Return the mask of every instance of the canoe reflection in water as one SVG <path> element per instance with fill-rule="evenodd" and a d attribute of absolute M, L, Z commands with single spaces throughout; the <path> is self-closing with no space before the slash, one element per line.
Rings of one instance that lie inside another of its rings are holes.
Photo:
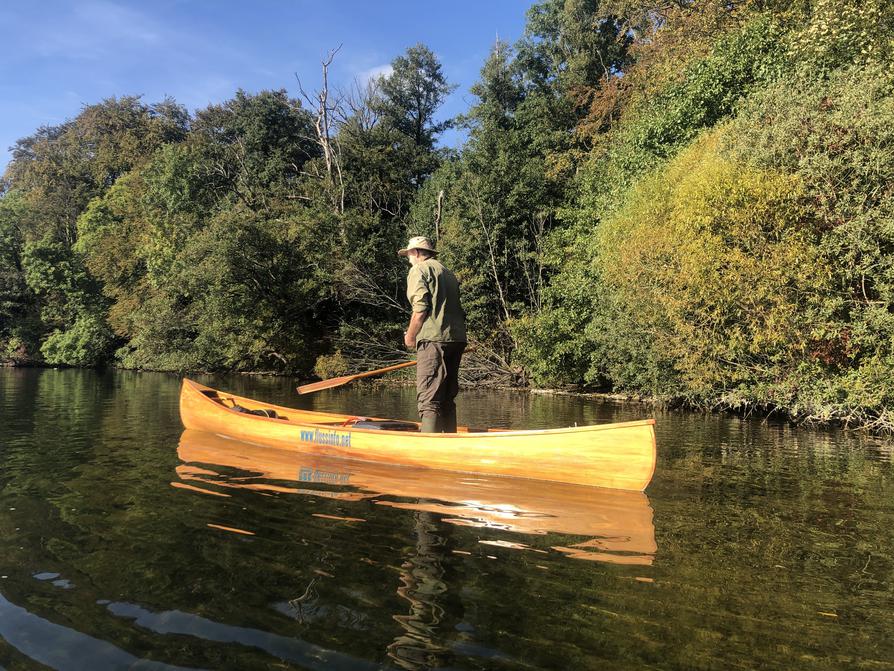
<path fill-rule="evenodd" d="M 449 603 L 458 597 L 448 586 L 447 569 L 452 553 L 471 554 L 450 549 L 442 522 L 489 529 L 535 535 L 556 534 L 585 537 L 583 541 L 546 547 L 571 558 L 619 564 L 651 565 L 657 550 L 651 506 L 645 493 L 508 477 L 471 475 L 439 470 L 344 459 L 251 444 L 200 431 L 186 430 L 181 437 L 178 454 L 182 462 L 176 469 L 180 479 L 171 485 L 216 496 L 229 496 L 226 490 L 234 488 L 332 498 L 345 502 L 367 500 L 379 505 L 413 511 L 414 544 L 405 550 L 399 569 L 398 595 L 407 603 L 407 610 L 391 617 L 401 628 L 387 647 L 386 655 L 394 666 L 411 671 L 450 667 L 457 654 L 464 655 L 470 651 L 444 645 L 443 632 L 456 627 L 449 614 L 458 610 Z M 506 548 L 546 552 L 522 542 L 483 538 L 478 543 Z M 307 588 L 307 594 L 289 602 L 300 622 L 305 597 L 312 601 L 315 578 Z M 518 661 L 491 650 L 488 654 L 511 666 Z M 246 531 L 215 524 L 216 528 L 241 533 Z M 340 517 L 336 519 L 363 521 L 355 517 Z"/>
<path fill-rule="evenodd" d="M 473 475 L 336 458 L 251 444 L 200 431 L 186 430 L 181 437 L 178 454 L 183 463 L 176 468 L 180 480 L 172 485 L 223 497 L 227 488 L 234 488 L 329 497 L 345 501 L 373 499 L 378 505 L 438 514 L 443 522 L 533 534 L 553 533 L 589 537 L 588 541 L 551 548 L 573 558 L 620 564 L 651 565 L 657 550 L 652 509 L 645 493 L 508 477 Z M 213 470 L 217 466 L 249 472 L 248 478 Z M 524 544 L 501 541 L 481 541 L 497 545 L 523 548 Z"/>

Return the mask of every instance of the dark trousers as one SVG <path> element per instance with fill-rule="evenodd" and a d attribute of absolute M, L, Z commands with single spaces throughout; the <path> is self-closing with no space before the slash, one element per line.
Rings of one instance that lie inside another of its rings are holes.
<path fill-rule="evenodd" d="M 467 343 L 455 342 L 437 342 L 423 341 L 417 344 L 417 404 L 423 432 L 437 432 L 456 433 L 456 409 L 454 400 L 459 390 L 458 373 L 462 356 Z"/>

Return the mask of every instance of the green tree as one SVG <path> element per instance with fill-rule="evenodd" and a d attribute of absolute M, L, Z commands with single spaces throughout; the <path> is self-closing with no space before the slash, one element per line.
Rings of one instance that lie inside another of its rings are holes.
<path fill-rule="evenodd" d="M 603 11 L 601 0 L 545 0 L 535 4 L 528 10 L 525 34 L 518 46 L 520 62 L 530 82 L 539 88 L 554 88 L 571 97 L 580 105 L 587 103 L 587 99 L 605 79 L 615 76 L 624 69 L 629 62 L 628 51 L 633 39 L 621 20 Z"/>
<path fill-rule="evenodd" d="M 512 336 L 507 326 L 512 319 L 538 303 L 543 280 L 538 255 L 538 247 L 550 225 L 554 209 L 561 196 L 561 186 L 548 176 L 547 155 L 551 150 L 550 135 L 553 129 L 540 109 L 541 97 L 528 97 L 509 45 L 497 43 L 482 71 L 482 79 L 471 89 L 479 101 L 462 120 L 469 132 L 469 139 L 458 159 L 442 169 L 431 183 L 439 188 L 427 187 L 416 209 L 416 217 L 423 220 L 435 210 L 435 198 L 440 190 L 444 192 L 443 222 L 438 232 L 445 257 L 458 269 L 463 286 L 463 299 L 473 331 L 489 339 L 503 355 L 512 345 Z"/>
<path fill-rule="evenodd" d="M 442 71 L 442 66 L 433 52 L 421 43 L 407 49 L 406 54 L 394 59 L 391 64 L 392 72 L 380 80 L 378 108 L 385 122 L 411 139 L 418 147 L 431 150 L 434 146 L 436 136 L 451 125 L 449 121 L 435 122 L 435 114 L 454 87 L 449 85 Z"/>
<path fill-rule="evenodd" d="M 219 105 L 212 105 L 196 113 L 190 139 L 201 151 L 207 186 L 223 196 L 240 201 L 253 210 L 270 208 L 276 200 L 292 194 L 305 162 L 320 154 L 313 140 L 313 126 L 310 114 L 302 108 L 299 101 L 289 98 L 285 90 L 259 92 L 255 96 L 239 89 L 233 99 Z"/>
<path fill-rule="evenodd" d="M 92 366 L 107 362 L 112 352 L 113 336 L 105 317 L 108 305 L 101 293 L 99 285 L 89 274 L 80 255 L 75 254 L 62 243 L 45 239 L 25 244 L 22 256 L 22 265 L 26 283 L 35 296 L 43 327 L 49 331 L 41 346 L 43 357 L 47 363 Z"/>
<path fill-rule="evenodd" d="M 405 264 L 394 253 L 418 227 L 411 219 L 411 208 L 420 188 L 444 158 L 445 152 L 435 147 L 437 137 L 450 123 L 436 121 L 437 111 L 453 87 L 447 82 L 437 58 L 426 46 L 416 45 L 392 62 L 392 72 L 350 95 L 338 113 L 336 148 L 339 179 L 330 187 L 326 179 L 313 178 L 306 182 L 305 196 L 321 217 L 329 202 L 340 202 L 336 219 L 340 239 L 333 240 L 334 274 L 339 301 L 331 316 L 329 331 L 335 335 L 332 345 L 356 361 L 376 361 L 399 356 L 404 307 Z M 326 175 L 324 167 L 319 165 L 309 173 Z M 339 193 L 321 193 L 320 189 L 334 187 Z"/>
<path fill-rule="evenodd" d="M 113 339 L 105 318 L 106 302 L 101 292 L 101 285 L 88 274 L 82 255 L 72 251 L 77 239 L 77 220 L 91 199 L 102 195 L 117 179 L 145 162 L 160 145 L 184 140 L 188 118 L 184 109 L 170 100 L 150 106 L 133 96 L 108 99 L 98 104 L 86 106 L 76 118 L 56 127 L 44 127 L 32 136 L 19 141 L 13 149 L 13 159 L 5 173 L 5 180 L 24 202 L 31 214 L 19 230 L 22 244 L 21 264 L 26 282 L 35 299 L 42 323 L 36 338 L 42 342 L 41 349 L 47 362 L 94 365 L 110 358 Z"/>
<path fill-rule="evenodd" d="M 795 175 L 802 182 L 810 208 L 809 214 L 821 232 L 819 265 L 829 274 L 831 286 L 820 298 L 809 345 L 810 356 L 797 376 L 790 376 L 784 402 L 799 414 L 826 420 L 837 417 L 891 427 L 889 408 L 894 401 L 890 372 L 894 364 L 894 219 L 894 78 L 889 67 L 870 61 L 840 68 L 819 79 L 801 72 L 763 90 L 749 101 L 728 139 L 729 152 L 739 160 L 762 170 L 773 170 Z"/>
<path fill-rule="evenodd" d="M 454 87 L 448 83 L 442 71 L 441 63 L 429 48 L 421 43 L 407 49 L 405 54 L 394 59 L 391 64 L 391 73 L 379 80 L 377 94 L 373 104 L 385 129 L 392 129 L 399 134 L 393 141 L 408 144 L 407 149 L 413 154 L 411 171 L 414 187 L 418 188 L 426 177 L 432 173 L 438 164 L 438 154 L 434 150 L 437 136 L 452 125 L 452 120 L 436 121 L 434 116 Z"/>
<path fill-rule="evenodd" d="M 28 208 L 20 192 L 10 191 L 0 197 L 0 358 L 10 357 L 20 361 L 26 361 L 38 355 L 39 319 L 33 294 L 26 283 L 22 258 L 24 242 L 24 230 L 27 226 Z"/>
<path fill-rule="evenodd" d="M 137 96 L 108 99 L 98 104 L 86 106 L 76 118 L 59 126 L 41 128 L 34 135 L 18 141 L 12 151 L 13 158 L 6 171 L 5 178 L 11 187 L 23 191 L 38 213 L 35 230 L 29 232 L 29 239 L 40 239 L 48 235 L 71 246 L 76 239 L 76 220 L 91 198 L 102 194 L 117 178 L 144 161 L 161 145 L 182 140 L 186 134 L 187 116 L 185 110 L 169 99 L 154 105 L 143 104 Z"/>

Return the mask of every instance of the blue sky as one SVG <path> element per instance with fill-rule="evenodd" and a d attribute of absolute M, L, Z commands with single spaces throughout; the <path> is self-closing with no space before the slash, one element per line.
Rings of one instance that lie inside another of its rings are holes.
<path fill-rule="evenodd" d="M 0 173 L 10 159 L 8 148 L 19 138 L 32 134 L 40 125 L 54 125 L 76 116 L 82 107 L 111 96 L 143 95 L 146 102 L 156 102 L 169 94 L 191 111 L 230 98 L 239 87 L 249 91 L 285 88 L 297 98 L 296 73 L 308 90 L 319 84 L 319 60 L 331 49 L 343 44 L 329 73 L 333 84 L 347 87 L 354 78 L 362 79 L 384 71 L 391 60 L 419 41 L 427 44 L 438 56 L 449 81 L 459 86 L 441 110 L 444 118 L 465 111 L 473 99 L 469 92 L 496 37 L 512 43 L 521 36 L 529 0 L 451 0 L 447 3 L 403 0 L 257 0 L 253 2 L 190 0 L 117 1 L 113 0 L 56 1 L 4 0 L 0 6 L 0 22 L 4 35 L 4 63 L 0 72 Z M 443 138 L 448 145 L 460 141 L 454 133 Z"/>

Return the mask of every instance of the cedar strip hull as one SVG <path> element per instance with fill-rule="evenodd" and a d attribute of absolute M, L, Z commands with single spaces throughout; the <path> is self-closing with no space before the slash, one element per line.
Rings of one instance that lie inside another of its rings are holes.
<path fill-rule="evenodd" d="M 214 390 L 184 378 L 180 399 L 180 413 L 185 428 L 209 432 L 250 442 L 335 457 L 469 473 L 516 477 L 637 491 L 644 490 L 653 476 L 656 458 L 654 419 L 571 428 L 525 431 L 461 431 L 455 434 L 426 434 L 410 432 L 355 429 L 345 425 L 354 416 L 301 410 L 272 405 Z M 281 418 L 276 419 L 241 413 L 225 405 L 221 399 L 227 399 L 249 409 L 274 409 Z"/>

